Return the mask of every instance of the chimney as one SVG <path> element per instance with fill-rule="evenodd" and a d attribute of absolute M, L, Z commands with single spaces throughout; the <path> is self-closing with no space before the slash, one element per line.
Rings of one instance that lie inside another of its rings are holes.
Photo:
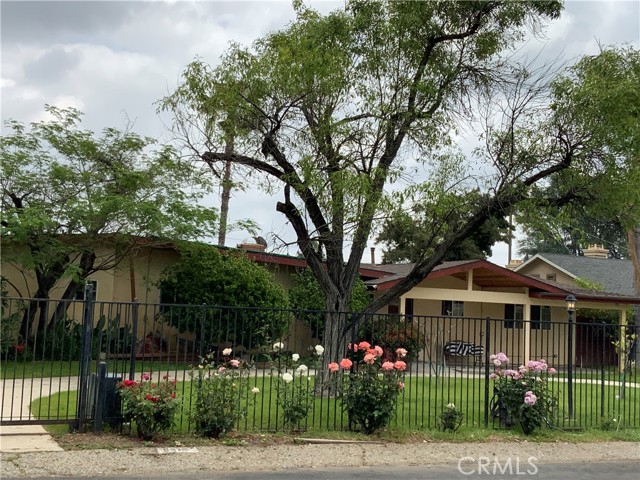
<path fill-rule="evenodd" d="M 505 266 L 508 269 L 513 270 L 519 266 L 523 263 L 523 260 L 519 259 L 511 259 L 509 263 Z"/>
<path fill-rule="evenodd" d="M 371 263 L 371 264 L 375 265 L 375 247 L 370 247 Z"/>
<path fill-rule="evenodd" d="M 244 243 L 238 245 L 238 248 L 245 251 L 262 252 L 266 251 L 266 245 L 264 245 L 256 243 L 246 242 L 242 242 Z"/>
<path fill-rule="evenodd" d="M 588 248 L 584 249 L 583 252 L 584 257 L 595 258 L 604 258 L 604 259 L 608 258 L 609 251 L 602 245 L 598 244 L 588 245 Z"/>

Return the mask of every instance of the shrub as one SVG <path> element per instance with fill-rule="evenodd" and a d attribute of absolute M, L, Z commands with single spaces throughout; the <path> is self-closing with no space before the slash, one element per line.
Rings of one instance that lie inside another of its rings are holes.
<path fill-rule="evenodd" d="M 404 388 L 404 372 L 407 364 L 402 359 L 409 353 L 404 349 L 399 349 L 395 354 L 395 358 L 384 361 L 382 348 L 377 345 L 373 347 L 367 342 L 363 341 L 349 346 L 348 356 L 338 364 L 334 363 L 329 364 L 329 372 L 336 375 L 340 368 L 350 372 L 342 378 L 335 379 L 343 382 L 341 400 L 343 408 L 347 411 L 350 423 L 355 424 L 366 434 L 370 434 L 381 428 L 386 427 L 394 416 L 396 410 L 398 395 Z"/>
<path fill-rule="evenodd" d="M 196 397 L 191 416 L 196 433 L 209 438 L 218 438 L 233 430 L 236 425 L 246 414 L 248 404 L 252 399 L 248 398 L 249 366 L 242 360 L 231 358 L 232 348 L 223 350 L 223 361 L 216 363 L 214 359 L 215 354 L 210 354 L 203 358 L 197 368 L 191 373 L 196 383 Z M 260 392 L 255 387 L 251 392 L 253 397 Z"/>
<path fill-rule="evenodd" d="M 179 406 L 175 391 L 176 382 L 165 375 L 161 381 L 153 382 L 150 374 L 142 374 L 140 381 L 126 380 L 118 384 L 120 394 L 122 402 L 122 413 L 126 420 L 135 422 L 138 437 L 150 441 L 156 433 L 170 429 L 173 425 L 175 414 Z"/>
<path fill-rule="evenodd" d="M 282 335 L 290 320 L 290 313 L 279 311 L 288 307 L 287 294 L 283 287 L 276 282 L 269 271 L 246 258 L 244 254 L 220 253 L 216 248 L 203 245 L 192 245 L 181 250 L 181 262 L 164 270 L 158 284 L 162 293 L 161 302 L 167 305 L 162 308 L 162 320 L 184 332 L 196 333 L 200 331 L 203 314 L 201 307 L 184 307 L 205 305 L 216 307 L 241 307 L 237 308 L 207 308 L 204 325 L 207 341 L 212 344 L 229 342 L 233 344 L 242 344 L 248 348 L 267 344 Z"/>
<path fill-rule="evenodd" d="M 284 427 L 291 430 L 299 428 L 301 423 L 306 419 L 314 401 L 313 396 L 314 387 L 311 383 L 311 378 L 308 374 L 309 368 L 304 364 L 296 365 L 299 360 L 298 354 L 293 354 L 291 360 L 293 367 L 290 373 L 287 369 L 283 372 L 276 371 L 277 379 L 276 387 L 277 393 L 277 404 L 281 412 Z"/>
<path fill-rule="evenodd" d="M 549 376 L 555 373 L 555 369 L 549 368 L 545 360 L 527 362 L 527 365 L 522 365 L 516 370 L 508 369 L 509 361 L 508 357 L 502 352 L 489 357 L 497 369 L 490 375 L 490 379 L 495 380 L 494 390 L 496 402 L 493 411 L 494 416 L 498 416 L 505 426 L 513 426 L 519 423 L 524 433 L 528 435 L 545 424 L 551 425 L 556 402 L 548 389 L 547 382 Z"/>
<path fill-rule="evenodd" d="M 458 409 L 455 404 L 449 403 L 443 409 L 439 416 L 439 427 L 441 431 L 454 433 L 458 430 L 462 423 L 464 415 Z"/>

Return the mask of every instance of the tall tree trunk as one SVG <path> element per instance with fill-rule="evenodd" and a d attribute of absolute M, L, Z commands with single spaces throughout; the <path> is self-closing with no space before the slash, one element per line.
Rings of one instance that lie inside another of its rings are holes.
<path fill-rule="evenodd" d="M 628 248 L 634 271 L 634 290 L 636 295 L 640 297 L 640 226 L 637 226 L 627 231 L 627 236 Z M 633 331 L 638 337 L 635 342 L 630 356 L 638 365 L 640 362 L 640 305 L 634 305 L 633 310 L 633 318 L 628 321 L 634 324 Z"/>
<path fill-rule="evenodd" d="M 232 186 L 231 176 L 232 172 L 232 162 L 228 159 L 225 163 L 222 181 L 222 189 L 220 211 L 220 218 L 218 238 L 218 245 L 223 246 L 225 245 L 228 220 L 229 204 Z M 234 153 L 234 141 L 232 136 L 227 142 L 225 146 L 225 154 L 230 155 Z"/>
<path fill-rule="evenodd" d="M 63 320 L 66 314 L 67 309 L 71 303 L 69 300 L 72 300 L 75 296 L 79 288 L 81 288 L 85 283 L 87 277 L 93 270 L 96 257 L 95 252 L 83 252 L 80 259 L 80 271 L 77 279 L 72 279 L 67 286 L 49 322 L 48 328 L 50 329 L 54 328 L 56 324 Z"/>
<path fill-rule="evenodd" d="M 315 394 L 320 395 L 333 397 L 339 394 L 341 390 L 341 385 L 337 384 L 333 381 L 337 376 L 329 374 L 327 367 L 330 362 L 338 362 L 345 356 L 347 345 L 351 339 L 349 333 L 344 331 L 349 322 L 349 299 L 337 294 L 325 296 L 325 309 L 326 307 L 323 335 L 323 344 L 324 350 L 318 370 L 316 374 L 316 383 Z"/>

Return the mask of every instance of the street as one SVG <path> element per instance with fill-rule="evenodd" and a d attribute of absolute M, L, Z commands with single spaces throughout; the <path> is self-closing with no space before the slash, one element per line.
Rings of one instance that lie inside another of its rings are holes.
<path fill-rule="evenodd" d="M 455 480 L 469 478 L 484 478 L 519 479 L 529 477 L 540 479 L 567 480 L 599 480 L 604 479 L 627 480 L 640 480 L 640 462 L 628 462 L 610 463 L 587 463 L 575 464 L 571 463 L 541 464 L 529 463 L 522 465 L 511 464 L 487 465 L 483 469 L 476 463 L 462 464 L 459 470 L 458 465 L 438 466 L 409 466 L 342 468 L 334 468 L 228 473 L 230 472 L 169 473 L 160 475 L 108 476 L 113 480 L 138 480 L 142 479 L 189 480 L 196 478 L 200 480 L 285 480 L 303 479 L 308 480 L 350 480 L 355 479 L 378 480 Z M 83 480 L 92 479 L 96 477 L 73 476 L 68 478 Z M 51 477 L 41 477 L 42 480 Z"/>

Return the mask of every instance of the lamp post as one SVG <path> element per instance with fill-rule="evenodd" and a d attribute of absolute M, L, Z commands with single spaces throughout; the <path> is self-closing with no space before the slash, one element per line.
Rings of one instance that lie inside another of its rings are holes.
<path fill-rule="evenodd" d="M 572 295 L 568 295 L 566 298 L 566 306 L 568 314 L 568 338 L 567 345 L 568 353 L 567 351 L 568 368 L 567 372 L 568 388 L 568 414 L 569 418 L 573 418 L 573 373 L 572 369 L 573 359 L 573 337 L 574 315 L 576 308 L 576 298 Z"/>

